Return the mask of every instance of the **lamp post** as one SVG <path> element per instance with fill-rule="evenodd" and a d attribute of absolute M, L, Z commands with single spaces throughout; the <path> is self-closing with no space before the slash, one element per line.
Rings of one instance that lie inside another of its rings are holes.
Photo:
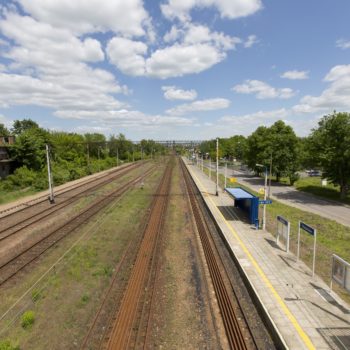
<path fill-rule="evenodd" d="M 264 168 L 265 172 L 264 190 L 264 201 L 266 201 L 267 197 L 267 167 L 261 164 L 256 164 L 257 168 L 258 167 Z M 263 207 L 263 230 L 267 229 L 266 228 L 266 204 L 264 204 Z"/>
<path fill-rule="evenodd" d="M 220 195 L 219 194 L 218 190 L 219 184 L 219 138 L 217 138 L 216 141 L 216 196 Z"/>
<path fill-rule="evenodd" d="M 211 158 L 209 158 L 209 177 L 211 180 Z"/>

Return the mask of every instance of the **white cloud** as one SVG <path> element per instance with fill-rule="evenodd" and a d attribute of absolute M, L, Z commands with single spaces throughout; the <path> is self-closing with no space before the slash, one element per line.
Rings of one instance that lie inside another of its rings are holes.
<path fill-rule="evenodd" d="M 206 44 L 184 45 L 176 44 L 174 45 L 163 49 L 159 49 L 154 52 L 151 57 L 147 59 L 146 64 L 147 74 L 152 77 L 165 79 L 165 78 L 182 76 L 188 74 L 199 73 L 209 68 L 223 60 L 227 55 L 223 52 L 210 45 Z"/>
<path fill-rule="evenodd" d="M 345 49 L 349 49 L 350 47 L 350 40 L 340 39 L 336 41 L 336 47 L 338 47 L 345 50 Z"/>
<path fill-rule="evenodd" d="M 174 26 L 171 27 L 170 31 L 169 31 L 165 34 L 163 39 L 165 43 L 173 42 L 180 38 L 183 34 L 183 30 L 178 28 L 178 27 L 174 25 Z"/>
<path fill-rule="evenodd" d="M 127 36 L 140 36 L 145 35 L 145 27 L 149 26 L 149 17 L 144 8 L 142 0 L 88 0 L 90 1 L 82 0 L 62 0 L 58 1 L 54 0 L 16 0 L 22 5 L 26 12 L 30 14 L 39 21 L 47 23 L 56 27 L 68 29 L 78 35 L 96 32 L 106 32 L 110 30 L 116 33 L 120 33 Z"/>
<path fill-rule="evenodd" d="M 82 111 L 68 111 L 70 110 L 56 112 L 55 115 L 61 118 L 70 119 L 79 119 L 93 122 L 98 120 L 98 127 L 106 128 L 135 127 L 150 127 L 148 128 L 170 126 L 175 127 L 188 126 L 193 125 L 195 119 L 191 119 L 177 116 L 149 115 L 139 111 L 135 110 L 122 109 L 116 110 L 109 110 L 100 109 L 102 110 Z"/>
<path fill-rule="evenodd" d="M 292 70 L 291 71 L 287 71 L 282 74 L 281 77 L 282 78 L 284 78 L 292 80 L 302 80 L 307 79 L 310 77 L 308 76 L 309 72 L 308 71 L 304 71 Z"/>
<path fill-rule="evenodd" d="M 222 18 L 226 18 L 233 19 L 241 17 L 245 17 L 253 14 L 257 11 L 262 8 L 262 4 L 261 0 L 168 0 L 167 3 L 161 5 L 161 9 L 165 17 L 172 19 L 178 18 L 182 21 L 190 21 L 190 11 L 195 8 L 199 9 L 209 7 L 215 7 L 219 12 Z"/>
<path fill-rule="evenodd" d="M 298 105 L 294 106 L 293 109 L 295 112 L 302 113 L 329 112 L 336 110 L 348 110 L 350 107 L 350 65 L 339 65 L 332 68 L 325 77 L 324 80 L 330 83 L 330 86 L 323 91 L 321 95 L 316 97 L 308 95 L 303 97 Z"/>
<path fill-rule="evenodd" d="M 235 48 L 236 44 L 241 42 L 240 38 L 231 37 L 220 32 L 212 32 L 207 26 L 188 24 L 180 29 L 173 26 L 171 30 L 165 36 L 166 42 L 175 41 L 172 45 L 156 49 L 147 58 L 147 47 L 143 42 L 117 37 L 113 38 L 107 46 L 108 57 L 113 64 L 124 73 L 136 76 L 146 76 L 163 79 L 171 77 L 178 77 L 188 74 L 199 73 L 211 67 L 226 58 L 226 52 Z"/>
<path fill-rule="evenodd" d="M 281 108 L 283 109 L 268 111 L 260 111 L 248 114 L 237 116 L 225 116 L 221 118 L 220 119 L 221 122 L 237 125 L 239 123 L 254 123 L 259 124 L 269 122 L 273 122 L 277 120 L 286 118 L 289 114 L 288 110 L 285 109 L 285 108 Z"/>
<path fill-rule="evenodd" d="M 197 97 L 197 93 L 194 89 L 189 90 L 185 90 L 177 88 L 174 86 L 163 86 L 162 89 L 164 92 L 164 97 L 169 100 L 193 100 Z"/>
<path fill-rule="evenodd" d="M 207 111 L 223 109 L 228 108 L 230 104 L 230 101 L 226 99 L 222 98 L 212 98 L 214 99 L 199 100 L 188 104 L 184 104 L 177 106 L 174 108 L 167 110 L 166 113 L 172 115 L 184 115 L 193 112 Z"/>
<path fill-rule="evenodd" d="M 249 48 L 253 46 L 255 44 L 259 42 L 259 40 L 258 40 L 256 35 L 250 35 L 247 40 L 248 41 L 244 42 L 244 46 L 245 48 Z"/>
<path fill-rule="evenodd" d="M 125 38 L 115 37 L 108 43 L 106 51 L 111 62 L 119 69 L 124 73 L 135 76 L 140 76 L 145 75 L 145 58 L 143 57 L 147 52 L 147 46 L 143 42 L 139 41 L 134 41 Z"/>
<path fill-rule="evenodd" d="M 115 109 L 120 108 L 125 105 L 114 98 L 113 94 L 127 92 L 126 87 L 120 86 L 113 75 L 105 70 L 93 68 L 88 65 L 89 62 L 99 62 L 105 58 L 99 42 L 95 39 L 87 37 L 82 41 L 67 30 L 62 28 L 56 28 L 49 24 L 40 22 L 28 16 L 21 16 L 12 12 L 7 12 L 5 17 L 0 20 L 0 31 L 9 39 L 16 43 L 4 51 L 3 56 L 12 62 L 0 74 L 0 105 L 6 107 L 17 105 L 33 105 L 51 108 L 58 111 L 65 110 L 91 110 L 95 108 L 107 109 Z"/>
<path fill-rule="evenodd" d="M 236 85 L 231 89 L 237 93 L 248 94 L 256 94 L 257 99 L 265 99 L 276 98 L 287 99 L 292 97 L 296 94 L 292 89 L 288 88 L 275 88 L 264 82 L 256 80 L 247 80 L 242 84 Z"/>

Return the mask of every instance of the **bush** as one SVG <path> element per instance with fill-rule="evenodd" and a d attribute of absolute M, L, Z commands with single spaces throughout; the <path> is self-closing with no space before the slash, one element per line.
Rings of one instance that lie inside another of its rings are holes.
<path fill-rule="evenodd" d="M 290 184 L 291 185 L 293 185 L 296 181 L 300 179 L 300 174 L 296 172 L 297 173 L 293 173 L 289 176 Z"/>
<path fill-rule="evenodd" d="M 35 316 L 34 311 L 28 310 L 30 311 L 26 311 L 21 317 L 21 326 L 25 329 L 26 329 L 32 326 L 35 320 Z"/>
<path fill-rule="evenodd" d="M 0 341 L 0 350 L 20 350 L 20 347 L 17 345 L 12 345 L 10 341 L 8 340 L 3 340 L 5 341 Z"/>
<path fill-rule="evenodd" d="M 36 180 L 37 173 L 34 171 L 29 169 L 25 166 L 16 169 L 14 173 L 14 174 L 8 176 L 6 179 L 3 184 L 4 189 L 11 190 L 18 188 L 23 188 L 28 187 L 33 185 Z"/>

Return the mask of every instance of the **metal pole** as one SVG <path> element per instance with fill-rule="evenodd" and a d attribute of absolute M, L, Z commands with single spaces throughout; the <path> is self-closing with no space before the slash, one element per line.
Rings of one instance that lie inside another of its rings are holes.
<path fill-rule="evenodd" d="M 270 163 L 270 167 L 269 182 L 269 187 L 268 196 L 270 199 L 271 193 L 271 186 L 272 170 L 272 150 L 271 152 Z"/>
<path fill-rule="evenodd" d="M 100 172 L 100 146 L 98 146 L 98 168 Z"/>
<path fill-rule="evenodd" d="M 267 169 L 265 166 L 265 176 L 264 193 L 264 200 L 266 203 L 267 195 Z M 266 228 L 266 204 L 264 204 L 263 209 L 263 230 L 267 229 Z"/>
<path fill-rule="evenodd" d="M 225 172 L 224 177 L 225 175 L 225 181 L 224 188 L 228 187 L 227 186 L 227 162 L 225 162 Z"/>
<path fill-rule="evenodd" d="M 300 222 L 299 220 L 298 227 L 298 238 L 297 253 L 297 261 L 299 261 L 300 253 Z"/>
<path fill-rule="evenodd" d="M 119 165 L 119 151 L 117 147 L 117 168 Z"/>
<path fill-rule="evenodd" d="M 312 277 L 314 277 L 315 273 L 315 267 L 316 251 L 316 241 L 317 231 L 315 228 L 314 235 L 314 248 L 313 263 L 313 268 Z"/>
<path fill-rule="evenodd" d="M 209 160 L 209 177 L 211 180 L 211 157 Z"/>
<path fill-rule="evenodd" d="M 287 237 L 286 248 L 286 252 L 289 253 L 289 249 L 290 233 L 290 222 L 288 222 L 287 229 Z"/>
<path fill-rule="evenodd" d="M 54 197 L 52 182 L 52 177 L 50 163 L 49 151 L 49 147 L 47 143 L 46 146 L 46 150 L 47 164 L 48 174 L 49 192 L 49 200 L 52 205 L 55 202 Z"/>
<path fill-rule="evenodd" d="M 217 137 L 216 142 L 216 196 L 220 195 L 219 194 L 218 192 L 219 182 L 219 140 Z"/>
<path fill-rule="evenodd" d="M 202 159 L 201 163 L 202 173 L 204 170 L 204 157 L 202 154 Z"/>

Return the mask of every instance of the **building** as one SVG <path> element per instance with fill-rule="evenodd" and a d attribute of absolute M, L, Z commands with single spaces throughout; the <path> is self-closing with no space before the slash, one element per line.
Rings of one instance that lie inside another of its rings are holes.
<path fill-rule="evenodd" d="M 0 136 L 0 177 L 1 179 L 5 178 L 10 174 L 13 169 L 13 165 L 14 161 L 10 158 L 8 151 L 8 146 L 14 144 L 15 138 L 14 136 Z"/>

